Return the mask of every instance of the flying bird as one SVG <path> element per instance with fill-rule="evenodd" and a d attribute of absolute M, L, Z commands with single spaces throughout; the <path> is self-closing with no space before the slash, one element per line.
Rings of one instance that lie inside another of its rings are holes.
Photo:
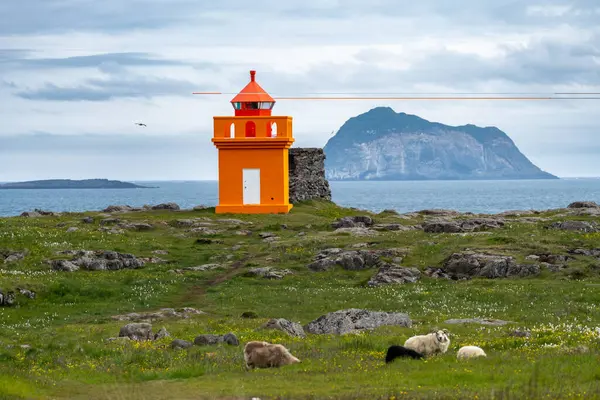
<path fill-rule="evenodd" d="M 147 125 L 143 123 L 134 123 L 137 125 L 146 127 Z"/>

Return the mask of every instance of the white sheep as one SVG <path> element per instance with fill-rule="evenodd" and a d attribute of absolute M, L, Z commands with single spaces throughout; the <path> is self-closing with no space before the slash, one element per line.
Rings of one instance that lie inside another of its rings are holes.
<path fill-rule="evenodd" d="M 447 330 L 443 328 L 443 330 L 434 331 L 426 335 L 422 335 L 414 336 L 406 340 L 404 347 L 412 349 L 426 356 L 428 356 L 439 353 L 446 353 L 450 344 L 449 334 Z"/>
<path fill-rule="evenodd" d="M 483 349 L 479 347 L 475 346 L 463 346 L 458 350 L 457 355 L 457 359 L 464 359 L 478 357 L 485 357 L 487 356 Z"/>

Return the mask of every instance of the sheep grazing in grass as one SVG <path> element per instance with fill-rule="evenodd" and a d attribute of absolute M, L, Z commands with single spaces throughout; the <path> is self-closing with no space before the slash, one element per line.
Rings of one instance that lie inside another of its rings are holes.
<path fill-rule="evenodd" d="M 406 340 L 404 347 L 411 349 L 426 356 L 428 356 L 439 353 L 446 353 L 450 344 L 449 334 L 447 330 L 443 329 L 432 332 L 426 335 L 422 335 L 414 336 Z"/>
<path fill-rule="evenodd" d="M 294 357 L 283 345 L 277 344 L 271 344 L 267 342 L 257 341 L 251 341 L 246 344 L 244 348 L 244 357 L 247 370 L 254 368 L 267 368 L 283 366 L 302 362 L 298 358 Z"/>
<path fill-rule="evenodd" d="M 458 350 L 457 355 L 457 359 L 465 359 L 479 357 L 485 357 L 487 356 L 483 349 L 479 347 L 475 346 L 463 346 Z"/>
<path fill-rule="evenodd" d="M 401 346 L 393 345 L 388 348 L 385 360 L 386 364 L 392 362 L 394 359 L 407 357 L 415 359 L 421 359 L 425 357 L 421 354 L 411 349 Z"/>

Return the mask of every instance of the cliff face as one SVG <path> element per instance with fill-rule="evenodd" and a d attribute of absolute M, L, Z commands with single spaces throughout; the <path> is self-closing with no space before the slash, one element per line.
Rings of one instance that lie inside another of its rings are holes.
<path fill-rule="evenodd" d="M 326 178 L 332 180 L 433 180 L 462 179 L 557 179 L 557 177 L 541 170 L 530 162 L 518 149 L 514 143 L 504 132 L 494 127 L 483 128 L 472 125 L 467 125 L 454 127 L 438 123 L 430 122 L 417 116 L 395 112 L 389 107 L 378 107 L 347 121 L 334 137 L 330 139 L 324 148 L 327 157 L 325 161 Z"/>

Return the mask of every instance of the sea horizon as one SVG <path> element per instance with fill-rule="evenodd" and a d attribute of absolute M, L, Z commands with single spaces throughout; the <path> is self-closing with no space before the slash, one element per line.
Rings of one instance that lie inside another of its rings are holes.
<path fill-rule="evenodd" d="M 494 214 L 511 210 L 542 210 L 562 208 L 575 201 L 594 201 L 600 204 L 600 179 L 588 177 L 574 178 L 515 180 L 453 180 L 433 181 L 429 180 L 409 181 L 329 181 L 333 202 L 344 207 L 353 207 L 377 213 L 386 209 L 392 209 L 401 213 L 430 209 L 447 209 L 484 214 Z M 127 205 L 135 207 L 171 202 L 177 203 L 181 208 L 192 208 L 197 205 L 214 206 L 218 204 L 218 180 L 187 180 L 169 181 L 131 180 L 125 182 L 148 184 L 156 188 L 80 189 L 13 189 L 0 191 L 0 216 L 16 216 L 26 211 L 37 209 L 56 212 L 75 212 L 100 211 L 110 205 Z"/>

